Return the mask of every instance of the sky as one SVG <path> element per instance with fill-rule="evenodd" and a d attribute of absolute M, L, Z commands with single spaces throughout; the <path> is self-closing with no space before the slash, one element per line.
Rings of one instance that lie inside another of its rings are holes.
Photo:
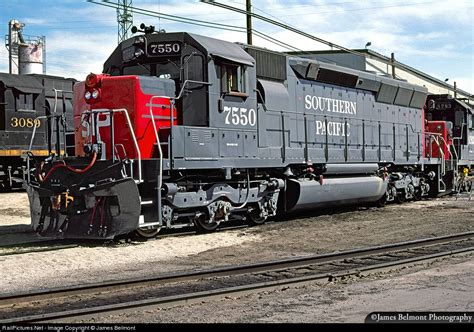
<path fill-rule="evenodd" d="M 451 84 L 456 80 L 458 88 L 474 94 L 474 2 L 470 0 L 363 0 L 355 1 L 331 0 L 252 0 L 253 12 L 285 23 L 318 37 L 348 48 L 364 48 L 367 42 L 371 42 L 370 49 L 389 57 L 391 52 L 395 52 L 395 58 L 401 62 Z M 115 9 L 81 0 L 0 0 L 0 35 L 2 39 L 8 33 L 8 20 L 16 19 L 25 24 L 23 34 L 46 36 L 46 66 L 47 74 L 72 77 L 83 81 L 89 72 L 101 73 L 103 63 L 116 46 L 118 32 Z M 246 27 L 244 15 L 199 2 L 199 0 L 170 1 L 166 0 L 133 0 L 134 7 L 211 22 Z M 186 31 L 235 42 L 246 42 L 246 33 L 192 25 L 141 15 L 133 14 L 134 26 L 144 23 L 169 32 Z M 330 48 L 325 45 L 264 22 L 253 20 L 253 28 L 301 50 L 322 50 Z M 0 72 L 8 72 L 8 53 L 2 40 L 0 47 Z M 279 51 L 288 51 L 272 42 L 253 36 L 255 45 Z M 217 0 L 223 3 L 244 9 L 246 0 Z"/>

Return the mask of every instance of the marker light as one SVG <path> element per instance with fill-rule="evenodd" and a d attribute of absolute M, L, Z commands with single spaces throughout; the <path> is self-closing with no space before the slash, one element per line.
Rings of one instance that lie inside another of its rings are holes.
<path fill-rule="evenodd" d="M 93 99 L 97 99 L 99 96 L 99 91 L 97 89 L 93 89 L 92 93 L 92 97 Z"/>

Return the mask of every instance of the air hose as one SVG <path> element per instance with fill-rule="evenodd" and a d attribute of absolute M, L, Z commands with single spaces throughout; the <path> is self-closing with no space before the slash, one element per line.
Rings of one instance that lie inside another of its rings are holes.
<path fill-rule="evenodd" d="M 43 179 L 39 173 L 38 177 L 40 181 L 41 182 L 45 182 L 52 174 L 55 170 L 62 167 L 66 167 L 69 170 L 75 173 L 81 174 L 86 172 L 92 168 L 96 161 L 97 157 L 97 152 L 94 152 L 91 162 L 83 169 L 79 169 L 69 166 L 64 163 L 60 164 L 58 164 L 52 167 L 45 176 Z"/>

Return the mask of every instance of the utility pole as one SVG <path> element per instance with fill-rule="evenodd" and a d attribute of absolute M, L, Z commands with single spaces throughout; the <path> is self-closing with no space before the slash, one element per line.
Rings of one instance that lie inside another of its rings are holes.
<path fill-rule="evenodd" d="M 125 40 L 129 38 L 129 32 L 133 24 L 133 15 L 131 10 L 132 4 L 132 0 L 117 0 L 117 11 L 118 33 L 118 44 Z"/>
<path fill-rule="evenodd" d="M 395 79 L 395 57 L 393 51 L 391 54 L 391 61 L 390 59 L 392 66 L 392 78 Z"/>
<path fill-rule="evenodd" d="M 454 87 L 453 85 L 454 89 L 454 98 L 457 98 L 457 84 L 455 80 L 454 82 Z"/>
<path fill-rule="evenodd" d="M 252 3 L 251 5 L 251 0 L 246 0 L 246 9 L 247 13 L 246 15 L 247 33 L 247 43 L 248 45 L 252 45 L 252 19 L 251 10 Z"/>

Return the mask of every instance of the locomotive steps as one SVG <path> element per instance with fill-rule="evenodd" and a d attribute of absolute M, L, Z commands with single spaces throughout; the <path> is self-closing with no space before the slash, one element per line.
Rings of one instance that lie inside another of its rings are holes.
<path fill-rule="evenodd" d="M 284 287 L 291 285 L 319 281 L 329 281 L 335 278 L 371 273 L 429 261 L 457 254 L 472 252 L 474 248 L 474 231 L 452 235 L 333 253 L 323 255 L 309 256 L 248 265 L 230 266 L 207 270 L 168 274 L 144 279 L 134 279 L 61 289 L 50 289 L 37 292 L 5 295 L 0 298 L 0 323 L 6 323 L 77 320 L 96 317 L 100 314 L 154 306 L 170 306 L 213 298 Z"/>

